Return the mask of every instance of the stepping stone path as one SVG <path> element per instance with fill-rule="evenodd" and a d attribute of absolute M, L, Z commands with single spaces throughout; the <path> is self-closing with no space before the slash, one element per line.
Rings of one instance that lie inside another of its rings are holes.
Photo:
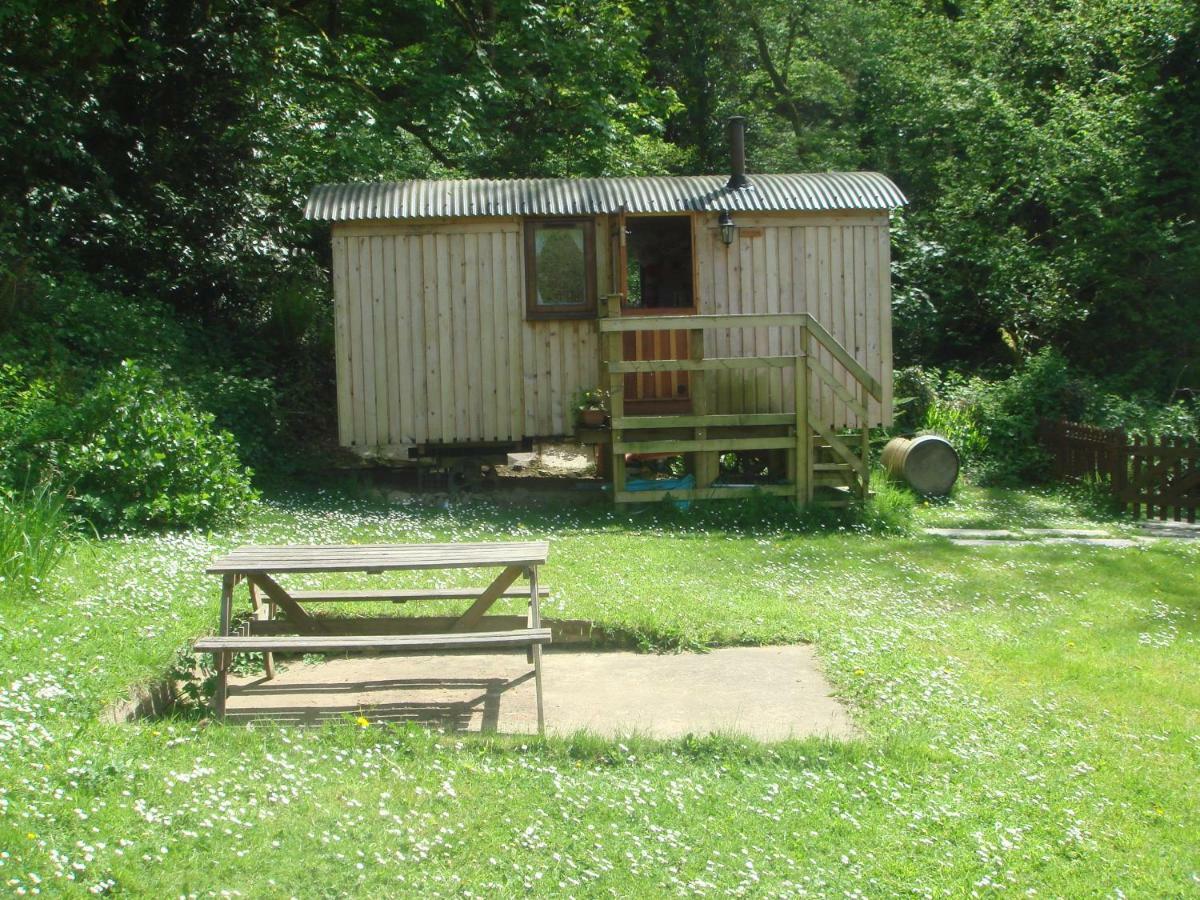
<path fill-rule="evenodd" d="M 1153 539 L 1147 537 L 1127 538 L 1112 537 L 1107 531 L 1096 529 L 1041 528 L 1030 528 L 1015 530 L 991 529 L 926 528 L 925 533 L 930 535 L 944 537 L 959 546 L 994 546 L 998 544 L 1075 544 L 1116 548 L 1136 547 Z"/>
<path fill-rule="evenodd" d="M 1193 523 L 1166 521 L 1142 521 L 1138 523 L 1139 530 L 1154 537 L 1184 540 L 1200 540 L 1200 523 Z"/>

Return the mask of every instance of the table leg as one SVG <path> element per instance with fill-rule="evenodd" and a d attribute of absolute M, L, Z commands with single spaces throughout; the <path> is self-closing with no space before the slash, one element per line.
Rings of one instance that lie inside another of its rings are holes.
<path fill-rule="evenodd" d="M 228 673 L 230 665 L 230 653 L 224 651 L 217 654 L 215 658 L 217 669 L 217 681 L 213 700 L 214 710 L 218 718 L 223 719 L 225 715 L 228 687 Z M 223 575 L 219 620 L 219 632 L 221 636 L 229 637 L 231 629 L 233 592 L 236 581 L 234 574 Z"/>
<path fill-rule="evenodd" d="M 539 736 L 545 733 L 541 656 L 542 648 L 540 644 L 535 644 L 531 647 L 535 676 L 535 685 L 537 709 L 538 729 Z M 530 616 L 532 628 L 540 628 L 540 612 L 538 602 L 538 588 L 537 567 L 532 565 L 529 569 L 530 597 Z"/>
<path fill-rule="evenodd" d="M 531 594 L 527 609 L 527 628 L 540 628 L 540 597 L 537 581 L 536 566 L 526 568 L 525 577 L 529 582 Z M 531 644 L 526 650 L 527 662 L 531 664 L 534 662 L 533 648 Z"/>
<path fill-rule="evenodd" d="M 252 608 L 259 619 L 263 618 L 262 604 L 258 596 L 257 589 L 253 582 L 249 582 L 248 586 Z M 275 675 L 273 657 L 273 652 L 267 651 L 263 653 L 265 676 L 267 680 L 273 679 Z M 274 617 L 274 603 L 269 603 L 265 611 L 265 617 L 268 621 Z"/>

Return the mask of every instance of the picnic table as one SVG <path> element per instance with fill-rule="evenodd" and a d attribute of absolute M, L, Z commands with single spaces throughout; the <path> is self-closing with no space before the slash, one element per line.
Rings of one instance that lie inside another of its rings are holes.
<path fill-rule="evenodd" d="M 541 646 L 551 642 L 550 630 L 541 626 L 539 600 L 547 591 L 539 587 L 537 567 L 545 563 L 550 548 L 547 541 L 488 543 L 242 546 L 210 563 L 207 573 L 223 576 L 218 635 L 196 640 L 195 652 L 214 654 L 218 676 L 213 708 L 223 718 L 228 696 L 228 675 L 233 653 L 263 652 L 267 679 L 274 677 L 274 652 L 418 652 L 432 650 L 483 650 L 524 647 L 534 670 L 539 734 L 544 732 L 541 662 Z M 276 576 L 310 573 L 360 573 L 378 575 L 386 572 L 496 567 L 502 570 L 483 588 L 335 590 L 288 590 Z M 379 619 L 385 633 L 371 627 L 372 618 L 337 619 L 314 615 L 305 607 L 320 603 L 386 602 L 397 604 L 426 600 L 470 600 L 463 614 L 449 619 Z M 508 617 L 486 616 L 493 604 L 501 598 L 528 596 L 528 611 L 523 623 Z M 251 616 L 236 636 L 232 631 L 235 588 L 243 582 L 248 586 Z M 414 632 L 408 625 L 436 623 L 437 630 Z M 523 576 L 528 579 L 528 589 L 513 586 Z M 505 626 L 502 630 L 482 630 L 496 623 Z"/>

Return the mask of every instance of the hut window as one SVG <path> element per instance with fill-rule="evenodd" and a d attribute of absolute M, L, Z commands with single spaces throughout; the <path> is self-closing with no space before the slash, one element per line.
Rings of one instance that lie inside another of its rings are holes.
<path fill-rule="evenodd" d="M 595 315 L 595 246 L 594 225 L 589 219 L 527 220 L 525 230 L 526 309 L 529 319 L 580 318 Z"/>

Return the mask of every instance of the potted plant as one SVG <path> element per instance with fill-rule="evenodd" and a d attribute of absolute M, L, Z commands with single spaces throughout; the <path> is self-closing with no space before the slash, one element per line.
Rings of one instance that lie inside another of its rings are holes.
<path fill-rule="evenodd" d="M 608 392 L 598 388 L 581 391 L 577 407 L 578 422 L 581 426 L 594 428 L 603 427 L 607 418 L 607 408 Z"/>

